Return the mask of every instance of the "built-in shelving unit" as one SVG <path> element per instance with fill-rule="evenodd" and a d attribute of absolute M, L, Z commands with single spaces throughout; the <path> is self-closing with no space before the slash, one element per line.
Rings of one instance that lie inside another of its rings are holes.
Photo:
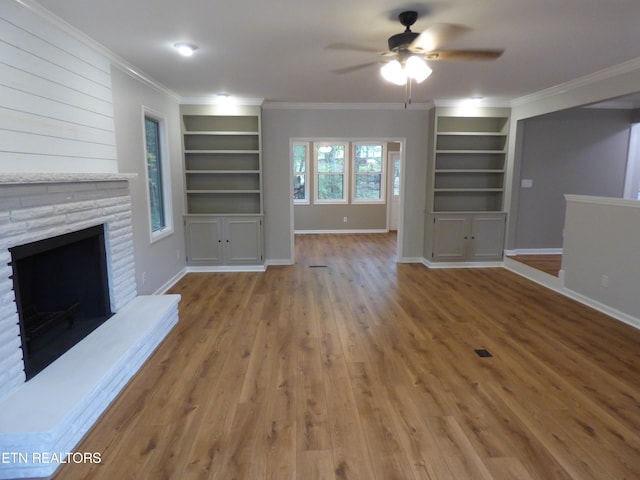
<path fill-rule="evenodd" d="M 484 116 L 456 116 L 450 111 L 435 112 L 435 135 L 433 175 L 433 199 L 432 212 L 472 211 L 490 212 L 502 210 L 505 174 L 505 165 L 509 118 L 508 111 L 493 109 Z"/>
<path fill-rule="evenodd" d="M 506 161 L 509 130 L 509 108 L 477 108 L 470 112 L 463 112 L 457 107 L 436 107 L 430 114 L 432 129 L 429 133 L 431 149 L 428 165 L 429 177 L 427 203 L 426 255 L 433 261 L 492 261 L 501 259 L 503 246 L 506 217 L 504 210 L 504 194 L 506 174 Z"/>
<path fill-rule="evenodd" d="M 249 264 L 262 261 L 262 216 L 263 212 L 261 138 L 261 112 L 258 106 L 181 105 L 184 163 L 184 181 L 186 213 L 185 217 L 188 248 L 188 261 L 198 264 Z M 241 236 L 233 233 L 240 228 L 250 234 L 240 241 Z M 246 238 L 257 239 L 257 243 L 245 244 Z M 233 236 L 236 240 L 231 242 Z"/>
<path fill-rule="evenodd" d="M 260 107 L 245 107 L 239 112 L 235 109 L 233 115 L 221 113 L 225 111 L 213 106 L 190 106 L 182 105 L 182 112 L 185 176 L 186 207 L 188 214 L 262 214 L 261 140 Z"/>

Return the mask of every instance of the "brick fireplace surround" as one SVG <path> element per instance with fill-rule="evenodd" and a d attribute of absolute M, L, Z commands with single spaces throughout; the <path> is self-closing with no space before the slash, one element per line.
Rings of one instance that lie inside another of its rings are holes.
<path fill-rule="evenodd" d="M 135 175 L 109 174 L 0 174 L 0 479 L 49 477 L 61 463 L 73 456 L 75 446 L 178 321 L 178 295 L 137 296 L 135 278 L 129 181 L 134 180 Z M 24 366 L 8 248 L 104 223 L 111 309 L 115 314 L 83 340 L 29 381 L 25 383 Z"/>

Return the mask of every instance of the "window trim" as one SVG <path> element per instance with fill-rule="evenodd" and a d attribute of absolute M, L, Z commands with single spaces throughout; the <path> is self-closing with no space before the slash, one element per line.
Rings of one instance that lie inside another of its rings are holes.
<path fill-rule="evenodd" d="M 311 187 L 310 180 L 311 175 L 309 170 L 310 166 L 310 156 L 311 142 L 307 141 L 293 141 L 291 144 L 291 161 L 293 180 L 295 183 L 295 177 L 301 172 L 297 172 L 293 169 L 294 163 L 293 151 L 296 146 L 306 146 L 305 167 L 304 175 L 305 179 L 305 199 L 293 199 L 294 205 L 310 205 L 310 191 Z M 293 184 L 292 186 L 292 192 L 293 190 Z"/>
<path fill-rule="evenodd" d="M 386 187 L 387 183 L 386 174 L 387 169 L 386 164 L 387 146 L 385 141 L 372 141 L 351 141 L 351 168 L 352 172 L 351 189 L 351 203 L 360 205 L 367 204 L 387 204 L 386 193 Z M 381 155 L 381 184 L 380 199 L 360 199 L 356 198 L 356 183 L 358 175 L 365 175 L 365 173 L 356 173 L 356 147 L 361 145 L 370 146 L 382 146 Z"/>
<path fill-rule="evenodd" d="M 171 195 L 171 184 L 170 161 L 167 132 L 167 123 L 164 115 L 147 107 L 142 106 L 142 126 L 143 164 L 145 183 L 145 191 L 147 207 L 149 235 L 149 241 L 152 244 L 174 233 L 174 228 Z M 148 186 L 149 184 L 149 174 L 147 162 L 146 119 L 152 120 L 158 124 L 159 141 L 158 145 L 160 152 L 160 167 L 162 187 L 162 205 L 165 222 L 165 226 L 161 229 L 154 231 L 152 225 L 151 216 L 151 197 Z"/>
<path fill-rule="evenodd" d="M 349 163 L 350 155 L 349 150 L 350 146 L 350 142 L 346 141 L 318 141 L 313 143 L 314 169 L 314 203 L 321 205 L 343 205 L 349 203 L 349 174 L 350 170 Z M 343 181 L 343 199 L 320 199 L 318 195 L 319 193 L 320 175 L 341 175 L 338 173 L 330 173 L 324 172 L 320 173 L 318 167 L 318 149 L 323 146 L 343 146 L 345 154 L 344 163 Z"/>

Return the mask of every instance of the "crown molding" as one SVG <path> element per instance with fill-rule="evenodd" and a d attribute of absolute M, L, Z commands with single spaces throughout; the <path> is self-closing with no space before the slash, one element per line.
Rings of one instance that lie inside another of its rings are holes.
<path fill-rule="evenodd" d="M 263 108 L 268 109 L 299 110 L 427 110 L 433 107 L 433 102 L 416 102 L 409 104 L 405 107 L 405 103 L 329 103 L 289 102 L 280 102 L 268 101 L 263 104 Z"/>
<path fill-rule="evenodd" d="M 482 99 L 478 101 L 468 98 L 462 98 L 460 99 L 443 99 L 434 101 L 434 105 L 437 107 L 459 107 L 472 106 L 479 107 L 502 108 L 511 108 L 511 101 L 507 99 Z"/>
<path fill-rule="evenodd" d="M 139 81 L 156 90 L 167 95 L 177 103 L 180 101 L 180 96 L 169 88 L 158 82 L 121 57 L 116 54 L 86 34 L 62 19 L 33 0 L 14 0 L 15 2 L 39 16 L 92 49 L 109 60 L 112 65 Z"/>
<path fill-rule="evenodd" d="M 214 95 L 210 96 L 202 97 L 180 97 L 180 104 L 191 105 L 219 105 L 224 104 Z M 232 105 L 251 106 L 262 106 L 265 100 L 261 98 L 247 98 L 231 96 L 228 102 Z"/>
<path fill-rule="evenodd" d="M 635 71 L 640 69 L 640 57 L 633 59 L 580 77 L 521 97 L 516 98 L 511 101 L 511 106 L 515 107 L 531 103 L 569 92 L 569 91 L 593 84 L 624 74 Z"/>

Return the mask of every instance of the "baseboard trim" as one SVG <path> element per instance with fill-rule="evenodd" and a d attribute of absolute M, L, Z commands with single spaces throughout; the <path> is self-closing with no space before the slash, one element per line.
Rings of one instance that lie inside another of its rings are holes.
<path fill-rule="evenodd" d="M 573 299 L 602 313 L 640 330 L 640 319 L 637 318 L 604 304 L 594 300 L 581 294 L 567 288 L 564 288 L 562 293 L 566 296 Z"/>
<path fill-rule="evenodd" d="M 432 262 L 425 258 L 423 258 L 421 263 L 428 268 L 432 269 L 455 268 L 494 268 L 503 266 L 503 261 L 476 262 Z"/>
<path fill-rule="evenodd" d="M 183 268 L 175 275 L 153 293 L 153 295 L 161 295 L 166 294 L 167 291 L 181 280 L 187 273 L 187 269 Z"/>
<path fill-rule="evenodd" d="M 552 290 L 562 295 L 572 299 L 584 305 L 594 309 L 617 320 L 627 324 L 635 328 L 640 329 L 640 319 L 632 316 L 607 305 L 599 302 L 565 287 L 564 284 L 564 270 L 560 270 L 558 278 L 517 261 L 505 257 L 504 263 L 504 267 L 510 271 Z"/>
<path fill-rule="evenodd" d="M 242 272 L 266 272 L 266 265 L 219 265 L 217 266 L 214 265 L 210 266 L 187 266 L 184 273 L 194 273 L 198 272 L 211 273 L 219 273 Z"/>
<path fill-rule="evenodd" d="M 291 259 L 272 259 L 266 261 L 266 265 L 267 267 L 272 266 L 286 266 L 293 265 L 295 262 Z"/>
<path fill-rule="evenodd" d="M 294 234 L 308 235 L 311 234 L 344 234 L 367 233 L 389 233 L 389 229 L 340 229 L 338 230 L 294 230 Z"/>
<path fill-rule="evenodd" d="M 555 255 L 563 253 L 563 248 L 537 248 L 535 249 L 522 249 L 506 250 L 504 254 L 508 256 L 525 255 Z"/>
<path fill-rule="evenodd" d="M 405 263 L 409 264 L 422 263 L 424 259 L 420 257 L 401 257 L 397 259 L 396 263 Z"/>

